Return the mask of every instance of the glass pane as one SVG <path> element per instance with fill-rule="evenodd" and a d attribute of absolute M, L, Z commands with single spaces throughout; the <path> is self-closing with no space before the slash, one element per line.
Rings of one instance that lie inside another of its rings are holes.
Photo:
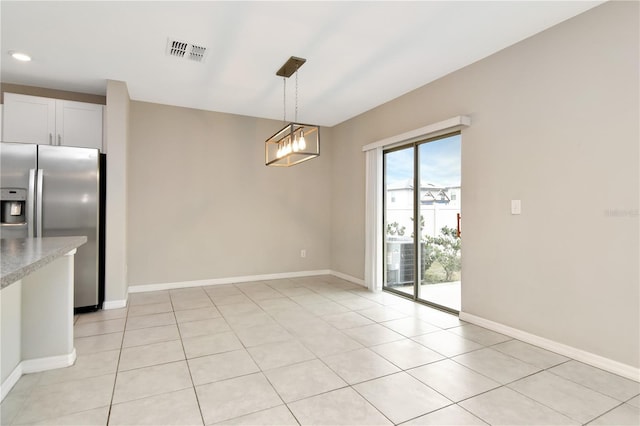
<path fill-rule="evenodd" d="M 414 296 L 414 250 L 413 227 L 414 205 L 414 146 L 405 149 L 384 153 L 384 233 L 385 237 L 384 248 L 384 286 L 396 290 L 401 291 Z"/>
<path fill-rule="evenodd" d="M 461 264 L 461 241 L 458 231 L 461 200 L 461 135 L 456 135 L 418 145 L 420 187 L 419 204 L 418 208 L 420 215 L 419 272 L 418 298 L 459 311 L 460 307 Z"/>

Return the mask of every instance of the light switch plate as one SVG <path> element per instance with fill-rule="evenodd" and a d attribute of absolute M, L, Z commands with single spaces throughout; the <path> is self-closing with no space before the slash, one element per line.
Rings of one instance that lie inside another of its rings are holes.
<path fill-rule="evenodd" d="M 511 214 L 514 215 L 520 215 L 521 213 L 521 200 L 511 200 Z"/>

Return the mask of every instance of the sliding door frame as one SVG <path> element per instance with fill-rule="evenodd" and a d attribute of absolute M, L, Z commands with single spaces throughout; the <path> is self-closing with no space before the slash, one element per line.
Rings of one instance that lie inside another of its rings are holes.
<path fill-rule="evenodd" d="M 452 314 L 459 315 L 459 311 L 421 298 L 419 296 L 419 286 L 422 278 L 421 273 L 422 256 L 420 242 L 420 220 L 415 218 L 420 218 L 420 200 L 421 194 L 419 146 L 427 143 L 457 135 L 461 135 L 461 130 L 430 137 L 398 146 L 391 147 L 382 151 L 383 162 L 382 185 L 382 233 L 383 237 L 382 276 L 382 289 L 389 292 Z M 403 150 L 409 148 L 413 150 L 413 226 L 413 235 L 414 271 L 413 294 L 406 293 L 386 285 L 388 275 L 387 270 L 386 254 L 387 246 L 386 237 L 387 215 L 387 204 L 386 187 L 387 167 L 386 154 L 397 151 Z"/>

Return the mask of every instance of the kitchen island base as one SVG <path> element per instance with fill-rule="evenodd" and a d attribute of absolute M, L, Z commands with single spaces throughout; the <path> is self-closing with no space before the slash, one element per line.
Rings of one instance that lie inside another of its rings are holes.
<path fill-rule="evenodd" d="M 19 279 L 3 287 L 0 293 L 0 324 L 1 358 L 0 362 L 1 394 L 3 400 L 23 374 L 31 373 L 70 366 L 75 362 L 76 356 L 73 339 L 74 256 L 75 248 L 35 270 L 30 271 Z"/>

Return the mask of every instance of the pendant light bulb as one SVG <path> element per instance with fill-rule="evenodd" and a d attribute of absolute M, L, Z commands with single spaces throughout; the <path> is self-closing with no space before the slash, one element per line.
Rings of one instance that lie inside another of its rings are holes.
<path fill-rule="evenodd" d="M 299 139 L 298 146 L 301 151 L 304 151 L 306 148 L 306 142 L 305 140 L 303 131 L 301 130 Z"/>
<path fill-rule="evenodd" d="M 299 148 L 299 144 L 297 136 L 296 136 L 293 143 L 293 150 L 294 152 L 298 152 Z"/>

